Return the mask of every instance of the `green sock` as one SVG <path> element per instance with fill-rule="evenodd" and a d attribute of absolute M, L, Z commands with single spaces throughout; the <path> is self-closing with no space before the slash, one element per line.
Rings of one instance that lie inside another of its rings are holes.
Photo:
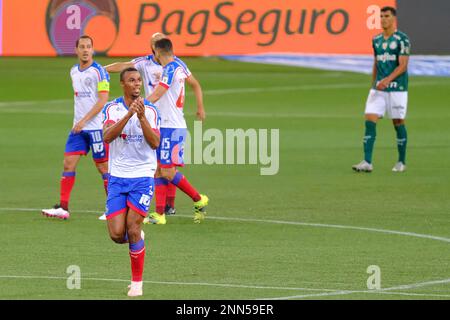
<path fill-rule="evenodd" d="M 405 125 L 398 125 L 400 126 L 395 126 L 395 128 L 397 135 L 397 144 L 399 155 L 399 159 L 398 161 L 404 163 L 402 164 L 406 164 L 405 161 L 406 157 L 407 137 L 407 133 Z"/>
<path fill-rule="evenodd" d="M 371 163 L 372 161 L 372 155 L 375 141 L 376 137 L 376 123 L 371 121 L 366 120 L 365 122 L 365 126 L 364 147 L 364 157 L 366 162 Z"/>

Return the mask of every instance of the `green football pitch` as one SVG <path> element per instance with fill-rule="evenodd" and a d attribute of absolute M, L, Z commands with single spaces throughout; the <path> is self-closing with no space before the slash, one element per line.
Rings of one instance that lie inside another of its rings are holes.
<path fill-rule="evenodd" d="M 450 299 L 450 78 L 411 77 L 407 126 L 409 137 L 406 173 L 397 174 L 390 171 L 397 159 L 396 141 L 392 124 L 386 118 L 379 122 L 374 154 L 374 171 L 369 174 L 353 173 L 350 166 L 362 160 L 363 112 L 371 76 L 351 73 L 242 63 L 210 59 L 184 59 L 203 86 L 207 119 L 202 129 L 279 129 L 279 172 L 274 175 L 260 175 L 261 165 L 191 164 L 182 169 L 187 178 L 210 199 L 207 219 L 199 226 L 192 221 L 192 202 L 179 190 L 176 201 L 177 215 L 168 217 L 167 225 L 145 225 L 147 252 L 144 276 L 144 299 L 252 299 L 273 298 L 296 299 Z M 73 108 L 69 70 L 76 58 L 0 58 L 0 299 L 125 299 L 130 276 L 128 245 L 116 245 L 109 239 L 105 223 L 96 219 L 103 212 L 105 199 L 102 183 L 89 155 L 80 162 L 71 202 L 71 218 L 66 221 L 49 219 L 40 215 L 40 210 L 57 203 L 65 140 L 72 124 Z M 71 274 L 66 271 L 72 265 L 79 266 L 81 273 L 80 289 L 68 290 L 67 283 Z M 189 129 L 193 128 L 195 99 L 188 87 L 185 111 Z M 111 98 L 122 94 L 117 75 L 112 75 Z M 368 289 L 367 281 L 379 275 L 381 290 Z M 368 273 L 368 266 L 379 266 L 379 273 Z M 99 63 L 106 64 L 113 59 L 99 58 Z"/>

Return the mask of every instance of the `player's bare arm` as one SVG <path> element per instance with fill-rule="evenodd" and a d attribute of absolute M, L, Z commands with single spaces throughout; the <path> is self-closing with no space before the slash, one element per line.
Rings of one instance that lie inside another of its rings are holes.
<path fill-rule="evenodd" d="M 138 118 L 140 122 L 144 137 L 152 149 L 156 149 L 159 145 L 160 141 L 160 137 L 156 130 L 153 130 L 145 115 L 145 107 L 144 102 L 142 98 L 140 98 L 133 102 L 136 106 L 136 113 Z"/>
<path fill-rule="evenodd" d="M 79 121 L 75 124 L 72 130 L 72 132 L 77 133 L 81 132 L 88 121 L 89 121 L 97 115 L 102 110 L 104 106 L 108 101 L 109 93 L 107 92 L 99 92 L 98 95 L 98 99 L 96 103 L 88 113 Z"/>
<path fill-rule="evenodd" d="M 196 115 L 198 120 L 204 121 L 206 117 L 206 115 L 203 102 L 203 95 L 201 86 L 197 79 L 192 75 L 187 78 L 186 77 L 186 82 L 190 85 L 194 92 L 195 98 L 196 96 L 197 106 L 197 110 Z"/>
<path fill-rule="evenodd" d="M 132 104 L 129 109 L 128 113 L 120 120 L 114 124 L 110 123 L 105 123 L 104 127 L 103 128 L 103 138 L 106 143 L 110 143 L 118 137 L 122 132 L 127 123 L 137 110 L 136 111 L 136 106 Z"/>
<path fill-rule="evenodd" d="M 399 57 L 399 64 L 398 66 L 390 75 L 383 79 L 379 81 L 377 85 L 377 89 L 380 90 L 386 89 L 393 80 L 394 80 L 402 74 L 407 71 L 408 64 L 409 60 L 409 56 L 404 55 Z"/>
<path fill-rule="evenodd" d="M 376 57 L 374 60 L 372 71 L 372 84 L 375 84 L 376 80 L 377 71 L 376 64 Z"/>
<path fill-rule="evenodd" d="M 135 67 L 134 62 L 130 61 L 128 62 L 116 62 L 108 65 L 104 67 L 108 73 L 119 73 L 128 68 L 133 68 Z"/>
<path fill-rule="evenodd" d="M 167 90 L 168 89 L 161 85 L 158 85 L 155 90 L 147 99 L 149 101 L 153 104 L 159 100 L 167 91 Z"/>

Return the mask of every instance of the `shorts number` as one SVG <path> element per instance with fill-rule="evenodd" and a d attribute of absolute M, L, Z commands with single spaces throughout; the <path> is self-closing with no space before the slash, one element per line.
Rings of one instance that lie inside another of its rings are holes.
<path fill-rule="evenodd" d="M 169 151 L 165 150 L 162 150 L 161 153 L 161 159 L 165 160 L 169 159 Z"/>
<path fill-rule="evenodd" d="M 162 148 L 165 149 L 169 149 L 170 147 L 170 138 L 166 137 L 168 138 L 164 138 L 162 142 Z"/>
<path fill-rule="evenodd" d="M 150 205 L 151 197 L 149 195 L 143 194 L 142 195 L 140 199 L 139 203 L 147 207 L 148 206 Z"/>
<path fill-rule="evenodd" d="M 102 142 L 102 138 L 101 131 L 94 131 L 96 132 L 91 132 L 91 137 L 94 142 Z"/>
<path fill-rule="evenodd" d="M 104 143 L 96 143 L 94 144 L 93 145 L 93 149 L 94 153 L 99 153 L 103 152 L 104 149 L 103 144 Z"/>

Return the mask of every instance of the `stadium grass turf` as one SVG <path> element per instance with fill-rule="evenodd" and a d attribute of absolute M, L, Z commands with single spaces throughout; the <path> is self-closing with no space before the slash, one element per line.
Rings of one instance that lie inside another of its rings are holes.
<path fill-rule="evenodd" d="M 409 137 L 407 160 L 408 172 L 397 174 L 390 171 L 397 158 L 394 130 L 388 119 L 380 120 L 374 154 L 374 173 L 357 175 L 349 168 L 362 159 L 363 111 L 369 87 L 369 75 L 223 61 L 212 59 L 184 59 L 203 86 L 208 117 L 203 129 L 280 129 L 280 164 L 278 175 L 260 176 L 261 165 L 189 165 L 181 170 L 197 188 L 210 197 L 207 220 L 198 226 L 192 223 L 192 203 L 180 191 L 176 200 L 177 214 L 164 226 L 145 226 L 147 250 L 143 299 L 244 299 L 286 297 L 310 299 L 450 299 L 450 196 L 450 127 L 450 78 L 411 77 L 407 126 Z M 101 181 L 89 156 L 80 162 L 71 203 L 72 217 L 67 221 L 51 220 L 40 215 L 40 210 L 57 202 L 64 144 L 72 122 L 72 92 L 69 74 L 74 58 L 0 58 L 0 244 L 0 299 L 124 299 L 130 274 L 128 247 L 114 244 L 108 237 L 105 223 L 96 219 L 103 211 L 105 198 Z M 381 269 L 381 287 L 386 288 L 448 279 L 445 283 L 400 288 L 382 293 L 367 292 L 368 265 L 378 265 Z M 81 269 L 81 290 L 68 290 L 66 268 L 77 264 Z M 185 108 L 189 129 L 193 127 L 195 103 L 189 87 Z M 121 95 L 117 75 L 112 75 L 111 98 Z M 413 235 L 387 233 L 382 230 L 431 235 L 444 239 L 421 238 Z M 362 229 L 349 229 L 348 226 L 383 229 L 379 232 Z M 116 59 L 98 58 L 99 63 L 106 64 Z M 345 294 L 333 292 L 341 290 L 358 291 Z M 296 222 L 292 225 L 275 222 Z"/>

